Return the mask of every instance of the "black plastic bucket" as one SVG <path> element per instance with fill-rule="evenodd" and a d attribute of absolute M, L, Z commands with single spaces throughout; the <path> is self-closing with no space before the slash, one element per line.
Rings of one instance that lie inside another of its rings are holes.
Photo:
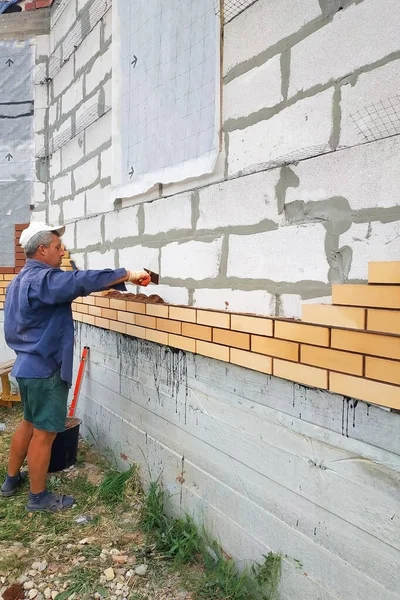
<path fill-rule="evenodd" d="M 66 429 L 62 432 L 58 433 L 53 443 L 50 462 L 48 472 L 51 473 L 61 471 L 70 467 L 75 464 L 77 457 L 78 446 L 81 421 L 76 418 L 72 418 L 66 420 Z"/>

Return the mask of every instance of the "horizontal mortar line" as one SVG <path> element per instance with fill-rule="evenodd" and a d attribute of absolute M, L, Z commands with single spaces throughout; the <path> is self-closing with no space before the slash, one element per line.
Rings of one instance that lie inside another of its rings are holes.
<path fill-rule="evenodd" d="M 321 505 L 314 499 L 309 498 L 308 495 L 303 494 L 294 489 L 288 488 L 278 481 L 253 468 L 252 466 L 245 463 L 199 437 L 188 431 L 178 424 L 170 421 L 164 417 L 135 402 L 135 401 L 111 389 L 113 393 L 118 394 L 141 409 L 165 421 L 174 427 L 176 427 L 196 439 L 225 456 L 254 472 L 266 479 L 271 481 L 276 485 L 300 497 L 308 502 L 316 504 L 322 510 L 340 519 L 344 522 L 368 535 L 391 548 L 398 550 L 395 546 L 384 541 L 371 532 L 367 532 L 358 525 L 346 519 L 342 516 Z M 118 418 L 124 421 L 131 427 L 136 427 L 133 423 L 112 409 L 101 404 L 84 392 L 83 393 L 87 398 Z M 93 380 L 99 385 L 108 390 L 110 389 L 94 379 Z M 164 445 L 167 445 L 162 440 L 155 440 Z M 157 396 L 156 390 L 153 390 L 154 394 Z M 175 454 L 177 451 L 170 448 Z M 149 432 L 148 435 L 155 439 Z M 351 482 L 356 485 L 360 485 L 355 482 Z M 140 387 L 145 387 L 142 383 Z M 240 482 L 240 476 L 237 475 L 239 480 Z M 142 433 L 146 433 L 144 429 Z"/>
<path fill-rule="evenodd" d="M 285 166 L 293 164 L 297 165 L 299 163 L 315 159 L 321 156 L 327 156 L 336 153 L 349 150 L 370 144 L 378 143 L 388 138 L 382 138 L 377 140 L 360 142 L 360 143 L 349 146 L 342 146 L 335 149 L 328 150 L 304 158 L 294 157 L 284 160 L 282 157 L 282 161 L 280 164 L 276 164 L 258 169 L 251 172 L 247 172 L 242 175 L 240 174 L 235 174 L 229 177 L 223 181 L 229 181 L 237 179 L 244 176 L 254 175 L 255 173 L 266 172 L 276 169 L 279 169 Z M 392 138 L 400 136 L 400 133 L 389 137 Z M 278 159 L 274 160 L 278 162 Z"/>
<path fill-rule="evenodd" d="M 34 111 L 32 110 L 31 112 L 25 113 L 19 113 L 21 114 L 10 116 L 12 115 L 4 115 L 0 114 L 0 119 L 6 120 L 9 119 L 17 119 L 34 115 Z"/>
<path fill-rule="evenodd" d="M 15 106 L 29 104 L 33 104 L 34 102 L 33 98 L 32 100 L 21 101 L 15 102 L 0 102 L 0 106 Z"/>

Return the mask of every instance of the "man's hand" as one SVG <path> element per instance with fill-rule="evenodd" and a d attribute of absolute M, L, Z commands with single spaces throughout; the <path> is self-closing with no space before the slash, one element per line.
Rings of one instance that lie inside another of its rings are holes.
<path fill-rule="evenodd" d="M 147 272 L 143 271 L 128 271 L 128 277 L 127 281 L 133 284 L 138 285 L 145 287 L 148 286 L 151 280 L 150 276 Z"/>

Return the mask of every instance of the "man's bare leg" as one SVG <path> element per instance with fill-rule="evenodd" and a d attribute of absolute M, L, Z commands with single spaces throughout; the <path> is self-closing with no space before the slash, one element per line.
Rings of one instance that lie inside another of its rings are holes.
<path fill-rule="evenodd" d="M 14 477 L 18 475 L 21 467 L 27 455 L 29 446 L 31 441 L 34 429 L 32 424 L 25 420 L 23 420 L 19 425 L 13 435 L 10 450 L 8 470 L 8 474 L 10 477 Z"/>
<path fill-rule="evenodd" d="M 30 489 L 32 494 L 38 494 L 42 492 L 46 489 L 46 479 L 51 456 L 51 451 L 54 440 L 57 434 L 56 433 L 40 430 L 34 428 L 32 437 L 29 446 L 27 455 L 30 481 Z"/>

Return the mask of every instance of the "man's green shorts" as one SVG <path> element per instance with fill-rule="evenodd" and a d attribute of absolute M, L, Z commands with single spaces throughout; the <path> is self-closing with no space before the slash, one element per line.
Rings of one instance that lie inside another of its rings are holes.
<path fill-rule="evenodd" d="M 62 380 L 60 376 L 60 371 L 57 371 L 54 375 L 48 378 L 41 379 L 37 378 L 21 378 L 17 377 L 24 413 L 24 419 L 33 424 L 36 429 L 52 432 L 61 432 L 65 430 L 65 425 L 67 410 L 67 405 L 69 390 L 67 383 Z"/>

